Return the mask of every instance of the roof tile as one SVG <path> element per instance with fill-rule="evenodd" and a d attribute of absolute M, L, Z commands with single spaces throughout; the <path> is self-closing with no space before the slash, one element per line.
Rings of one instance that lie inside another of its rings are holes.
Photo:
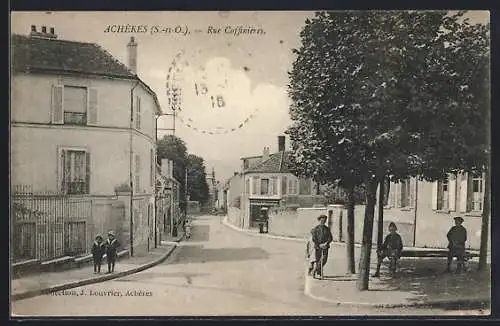
<path fill-rule="evenodd" d="M 120 62 L 104 49 L 97 44 L 63 40 L 51 39 L 34 38 L 21 35 L 12 35 L 12 68 L 16 71 L 27 71 L 34 69 L 75 72 L 122 77 L 127 78 L 136 78 L 135 74 L 130 71 L 127 66 Z"/>

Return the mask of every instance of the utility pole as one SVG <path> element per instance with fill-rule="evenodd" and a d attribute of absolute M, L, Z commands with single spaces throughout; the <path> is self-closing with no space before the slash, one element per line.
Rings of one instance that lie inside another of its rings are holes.
<path fill-rule="evenodd" d="M 181 92 L 179 88 L 173 88 L 172 93 L 173 91 L 172 98 L 168 99 L 169 103 L 169 107 L 173 113 L 165 113 L 159 114 L 156 118 L 155 124 L 156 134 L 156 143 L 158 140 L 158 130 L 165 131 L 172 131 L 172 134 L 175 138 L 176 122 L 176 111 L 180 106 L 181 100 L 180 102 L 181 97 L 180 96 Z M 158 128 L 158 119 L 162 116 L 172 116 L 172 128 Z M 172 190 L 170 204 L 170 234 L 173 235 L 173 231 L 174 225 L 173 226 L 174 212 L 174 206 L 173 185 Z M 171 170 L 174 171 L 174 165 Z M 173 160 L 171 164 L 174 164 Z"/>

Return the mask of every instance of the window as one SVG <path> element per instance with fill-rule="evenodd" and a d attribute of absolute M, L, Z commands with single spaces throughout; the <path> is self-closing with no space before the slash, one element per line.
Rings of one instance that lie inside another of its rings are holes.
<path fill-rule="evenodd" d="M 138 95 L 136 98 L 136 129 L 141 129 L 141 99 Z"/>
<path fill-rule="evenodd" d="M 249 168 L 249 164 L 248 160 L 244 159 L 246 160 L 243 160 L 243 165 L 244 169 L 248 169 Z"/>
<path fill-rule="evenodd" d="M 255 195 L 258 193 L 258 187 L 260 179 L 259 177 L 253 177 L 252 188 L 252 194 Z"/>
<path fill-rule="evenodd" d="M 155 173 L 155 154 L 153 149 L 151 149 L 150 152 L 150 186 L 152 186 L 154 185 Z"/>
<path fill-rule="evenodd" d="M 283 176 L 281 181 L 281 185 L 282 195 L 286 195 L 287 193 L 287 177 L 285 176 Z"/>
<path fill-rule="evenodd" d="M 297 193 L 297 186 L 298 181 L 296 180 L 289 180 L 289 189 L 288 193 L 291 195 L 296 195 Z"/>
<path fill-rule="evenodd" d="M 400 184 L 401 190 L 401 207 L 409 207 L 413 206 L 411 200 L 411 184 L 410 179 L 405 179 L 407 180 L 402 180 Z"/>
<path fill-rule="evenodd" d="M 97 110 L 98 98 L 96 89 L 83 86 L 72 86 L 54 85 L 52 88 L 52 99 L 51 103 L 52 109 L 51 113 L 52 123 L 57 124 L 90 125 L 97 123 Z"/>
<path fill-rule="evenodd" d="M 250 179 L 246 179 L 245 186 L 245 193 L 248 194 L 250 193 Z"/>
<path fill-rule="evenodd" d="M 61 189 L 64 194 L 89 194 L 90 168 L 90 155 L 84 150 L 72 150 L 62 149 L 60 156 L 60 167 Z"/>
<path fill-rule="evenodd" d="M 300 179 L 299 182 L 299 194 L 302 195 L 310 195 L 311 193 L 311 180 L 309 179 Z"/>
<path fill-rule="evenodd" d="M 87 89 L 83 87 L 64 86 L 63 98 L 64 110 L 64 124 L 86 125 L 87 121 Z"/>
<path fill-rule="evenodd" d="M 262 179 L 261 182 L 261 187 L 260 194 L 263 195 L 267 195 L 269 192 L 269 179 Z"/>
<path fill-rule="evenodd" d="M 383 202 L 384 206 L 388 206 L 389 204 L 390 189 L 391 189 L 390 181 L 387 177 L 385 180 L 384 178 L 384 195 Z"/>
<path fill-rule="evenodd" d="M 470 207 L 472 211 L 482 211 L 483 200 L 484 192 L 484 187 L 483 180 L 482 176 L 472 176 L 471 179 L 471 183 L 472 187 L 470 196 L 471 200 Z"/>
<path fill-rule="evenodd" d="M 448 179 L 444 179 L 446 180 L 438 181 L 437 184 L 438 187 L 437 192 L 438 190 L 437 199 L 437 209 L 440 210 L 448 210 L 449 208 L 449 184 Z"/>
<path fill-rule="evenodd" d="M 135 181 L 134 179 L 135 187 L 135 192 L 138 193 L 141 191 L 141 187 L 140 170 L 140 155 L 135 155 Z"/>
<path fill-rule="evenodd" d="M 277 195 L 278 193 L 278 179 L 277 177 L 273 177 L 271 178 L 270 191 L 270 195 Z"/>

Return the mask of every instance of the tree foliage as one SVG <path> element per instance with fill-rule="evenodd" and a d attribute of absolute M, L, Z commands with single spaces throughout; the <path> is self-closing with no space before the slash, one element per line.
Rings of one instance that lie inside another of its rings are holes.
<path fill-rule="evenodd" d="M 189 200 L 198 201 L 202 204 L 206 203 L 208 199 L 209 195 L 209 191 L 208 184 L 206 178 L 206 169 L 205 164 L 203 158 L 192 154 L 188 154 L 188 193 L 191 199 Z"/>
<path fill-rule="evenodd" d="M 477 171 L 486 166 L 489 153 L 488 131 L 489 103 L 489 51 L 488 26 L 468 24 L 463 11 L 453 15 L 443 11 L 422 12 L 414 11 L 382 12 L 374 11 L 320 12 L 306 22 L 301 34 L 301 47 L 293 52 L 297 55 L 290 74 L 289 94 L 293 103 L 289 112 L 294 123 L 287 132 L 290 136 L 293 152 L 291 159 L 295 174 L 311 177 L 324 183 L 338 180 L 347 187 L 364 183 L 367 191 L 362 258 L 362 290 L 368 287 L 367 270 L 369 266 L 376 185 L 386 174 L 395 182 L 413 176 L 428 180 L 442 179 L 450 171 Z"/>

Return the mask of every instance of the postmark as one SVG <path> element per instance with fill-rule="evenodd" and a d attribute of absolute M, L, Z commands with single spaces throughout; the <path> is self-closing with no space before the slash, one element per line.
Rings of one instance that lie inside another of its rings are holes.
<path fill-rule="evenodd" d="M 174 56 L 167 73 L 166 82 L 166 92 L 169 108 L 175 111 L 178 118 L 185 126 L 199 133 L 212 135 L 217 134 L 227 134 L 244 127 L 259 112 L 259 107 L 254 105 L 250 100 L 246 99 L 251 92 L 250 86 L 247 82 L 246 71 L 245 67 L 240 68 L 232 67 L 230 60 L 222 56 L 208 56 L 203 49 L 189 50 L 183 49 Z"/>

